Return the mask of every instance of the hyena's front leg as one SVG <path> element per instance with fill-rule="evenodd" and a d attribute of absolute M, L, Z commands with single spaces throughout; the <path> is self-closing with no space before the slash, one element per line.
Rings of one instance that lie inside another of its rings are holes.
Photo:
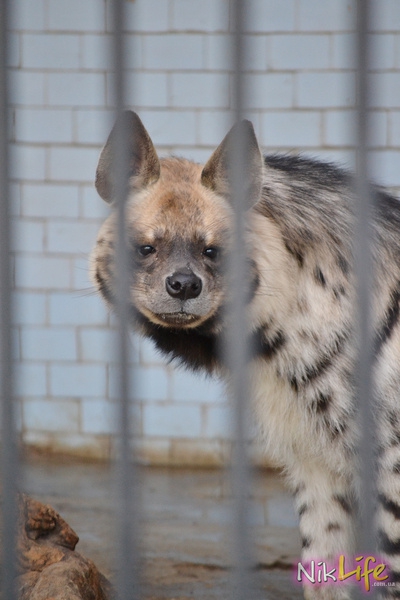
<path fill-rule="evenodd" d="M 300 519 L 300 531 L 302 543 L 301 563 L 308 571 L 312 561 L 314 561 L 316 582 L 311 584 L 305 576 L 301 578 L 304 585 L 304 595 L 307 600 L 347 600 L 351 598 L 351 586 L 334 580 L 329 576 L 323 581 L 324 567 L 322 563 L 326 564 L 326 571 L 336 568 L 335 575 L 337 579 L 338 556 L 343 555 L 351 560 L 354 556 L 356 497 L 355 487 L 351 478 L 332 472 L 320 465 L 314 463 L 301 468 L 292 470 L 290 479 L 294 486 L 294 495 L 295 503 Z M 322 581 L 318 582 L 317 573 L 320 572 Z"/>

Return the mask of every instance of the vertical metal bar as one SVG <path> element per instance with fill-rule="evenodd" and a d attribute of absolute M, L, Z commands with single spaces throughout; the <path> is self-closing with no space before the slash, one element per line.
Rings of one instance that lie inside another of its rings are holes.
<path fill-rule="evenodd" d="M 355 265 L 357 277 L 357 318 L 359 351 L 357 372 L 358 402 L 362 435 L 360 451 L 361 457 L 361 487 L 362 509 L 359 545 L 361 552 L 365 554 L 373 554 L 375 550 L 375 532 L 371 525 L 374 521 L 374 508 L 376 493 L 371 475 L 374 464 L 374 445 L 372 441 L 375 435 L 373 410 L 374 392 L 374 384 L 372 376 L 373 357 L 371 299 L 373 277 L 371 216 L 373 209 L 373 199 L 369 187 L 369 158 L 368 153 L 370 125 L 368 112 L 369 96 L 369 83 L 368 79 L 369 63 L 369 40 L 368 35 L 371 6 L 369 0 L 358 0 L 357 43 L 358 75 L 357 146 L 357 194 L 355 244 Z M 370 595 L 374 597 L 374 589 Z"/>
<path fill-rule="evenodd" d="M 130 443 L 132 432 L 131 422 L 129 368 L 129 339 L 128 334 L 129 312 L 129 280 L 127 236 L 125 214 L 128 191 L 128 167 L 129 161 L 127 132 L 124 126 L 122 116 L 124 108 L 125 91 L 124 78 L 125 64 L 123 34 L 124 14 L 124 0 L 113 0 L 114 36 L 114 68 L 115 84 L 114 88 L 117 128 L 113 153 L 113 166 L 116 184 L 117 228 L 116 271 L 116 308 L 118 324 L 117 330 L 119 403 L 118 426 L 119 442 L 117 451 L 116 478 L 118 513 L 117 539 L 118 545 L 117 563 L 118 567 L 117 588 L 119 600 L 135 600 L 139 598 L 139 560 L 137 542 L 138 538 L 137 531 L 138 525 L 137 478 L 134 464 L 131 460 L 132 447 Z"/>
<path fill-rule="evenodd" d="M 8 96 L 7 73 L 7 26 L 9 10 L 8 0 L 2 0 L 0 6 L 0 104 L 1 108 L 0 121 L 0 324 L 1 328 L 0 353 L 1 414 L 2 454 L 2 478 L 3 488 L 2 527 L 3 531 L 2 544 L 2 599 L 9 600 L 15 598 L 14 586 L 16 573 L 15 562 L 16 498 L 16 485 L 18 473 L 18 466 L 13 398 L 12 338 L 11 331 L 12 316 L 11 299 L 11 279 L 10 256 L 11 238 L 9 221 L 10 205 L 10 199 L 8 177 L 8 165 L 9 161 L 8 146 Z"/>
<path fill-rule="evenodd" d="M 243 154 L 244 150 L 244 140 L 238 135 L 233 144 L 230 157 L 233 166 L 232 173 L 232 204 L 234 211 L 234 237 L 228 270 L 230 285 L 231 312 L 229 316 L 229 331 L 227 336 L 225 352 L 231 379 L 231 395 L 234 417 L 234 441 L 232 461 L 232 486 L 234 502 L 233 545 L 234 551 L 233 555 L 234 567 L 231 598 L 235 600 L 247 600 L 254 597 L 251 590 L 250 570 L 251 566 L 251 549 L 248 528 L 248 495 L 251 483 L 248 457 L 246 449 L 247 442 L 246 417 L 246 402 L 249 396 L 248 360 L 249 355 L 247 323 L 245 318 L 247 289 L 244 283 L 247 279 L 246 270 L 246 259 L 244 251 L 244 229 L 246 205 L 244 201 L 245 191 L 243 185 L 245 179 Z M 245 0 L 234 0 L 231 3 L 233 20 L 232 51 L 234 76 L 233 97 L 235 122 L 239 122 L 243 117 L 244 96 L 243 89 L 244 55 L 244 40 L 243 36 L 245 13 Z"/>

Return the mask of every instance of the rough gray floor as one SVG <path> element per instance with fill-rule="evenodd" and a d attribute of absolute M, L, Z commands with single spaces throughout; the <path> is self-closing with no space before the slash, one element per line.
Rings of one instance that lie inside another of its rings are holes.
<path fill-rule="evenodd" d="M 230 506 L 229 481 L 227 473 L 216 470 L 191 470 L 144 468 L 140 471 L 142 497 L 142 541 L 146 600 L 229 599 L 230 540 L 229 536 Z M 66 520 L 81 538 L 77 550 L 93 560 L 104 574 L 114 580 L 117 575 L 113 558 L 116 546 L 114 520 L 113 486 L 109 468 L 103 464 L 37 459 L 28 461 L 24 468 L 23 489 L 30 495 L 53 506 Z M 292 566 L 298 559 L 300 547 L 297 525 L 290 498 L 277 474 L 272 472 L 259 472 L 249 498 L 252 523 L 251 533 L 254 544 L 256 564 L 252 579 L 253 589 L 249 589 L 248 600 L 296 600 L 302 598 L 301 589 L 292 582 Z"/>

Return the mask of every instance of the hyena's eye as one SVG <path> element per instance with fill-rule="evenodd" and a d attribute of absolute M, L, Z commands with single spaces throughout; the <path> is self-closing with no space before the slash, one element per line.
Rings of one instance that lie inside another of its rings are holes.
<path fill-rule="evenodd" d="M 140 245 L 142 246 L 138 246 L 137 249 L 138 254 L 142 257 L 146 257 L 151 254 L 155 252 L 155 248 L 153 246 L 149 245 Z"/>
<path fill-rule="evenodd" d="M 208 247 L 203 250 L 203 255 L 208 258 L 214 260 L 216 260 L 219 256 L 220 252 L 219 248 L 215 247 Z"/>

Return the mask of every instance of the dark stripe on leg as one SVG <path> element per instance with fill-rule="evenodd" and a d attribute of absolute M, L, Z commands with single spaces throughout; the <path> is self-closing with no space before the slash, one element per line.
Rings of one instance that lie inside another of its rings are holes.
<path fill-rule="evenodd" d="M 380 494 L 378 498 L 383 508 L 392 515 L 396 519 L 400 519 L 400 505 L 399 505 L 385 497 L 384 495 Z"/>
<path fill-rule="evenodd" d="M 341 495 L 335 495 L 334 497 L 333 495 L 333 500 L 342 507 L 342 508 L 347 514 L 351 515 L 353 511 L 353 508 L 350 501 L 345 497 Z"/>
<path fill-rule="evenodd" d="M 396 555 L 400 554 L 400 540 L 393 540 L 395 541 L 390 540 L 386 533 L 381 530 L 378 535 L 379 539 L 379 546 L 383 552 L 389 555 Z"/>
<path fill-rule="evenodd" d="M 391 294 L 391 302 L 386 312 L 385 319 L 378 332 L 376 338 L 374 347 L 375 355 L 377 355 L 382 347 L 391 336 L 394 328 L 399 320 L 400 306 L 399 308 L 400 298 L 400 289 L 395 289 Z"/>

